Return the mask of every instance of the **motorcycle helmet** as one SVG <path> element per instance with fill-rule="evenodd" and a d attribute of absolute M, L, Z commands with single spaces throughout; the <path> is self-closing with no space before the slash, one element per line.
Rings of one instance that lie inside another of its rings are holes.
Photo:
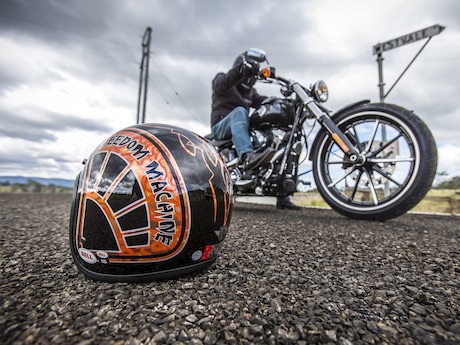
<path fill-rule="evenodd" d="M 128 282 L 145 281 L 168 278 L 193 272 L 206 267 L 214 262 L 229 228 L 233 203 L 233 193 L 227 169 L 219 154 L 207 140 L 190 131 L 172 126 L 160 124 L 140 124 L 120 130 L 102 142 L 90 156 L 81 172 L 76 178 L 73 192 L 69 227 L 71 254 L 79 270 L 93 280 Z"/>
<path fill-rule="evenodd" d="M 238 56 L 235 61 L 233 67 L 241 66 L 241 64 L 245 61 L 254 66 L 258 71 L 259 69 L 260 62 L 264 62 L 266 57 L 265 51 L 256 48 L 252 48 L 247 50 Z M 251 89 L 256 82 L 256 75 L 251 73 L 252 74 L 245 74 L 239 84 L 245 89 Z"/>

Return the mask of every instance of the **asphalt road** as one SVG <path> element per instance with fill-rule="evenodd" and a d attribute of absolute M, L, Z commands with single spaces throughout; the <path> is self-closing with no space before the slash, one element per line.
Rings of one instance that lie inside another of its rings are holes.
<path fill-rule="evenodd" d="M 148 344 L 242 344 L 262 343 L 275 344 L 460 344 L 460 218 L 453 216 L 408 214 L 386 222 L 351 221 L 330 210 L 304 208 L 300 211 L 278 211 L 274 206 L 237 203 L 234 208 L 231 228 L 216 264 L 196 274 L 171 280 L 139 284 L 95 282 L 84 277 L 72 262 L 68 244 L 69 195 L 0 195 L 0 344 L 116 344 L 125 345 Z"/>

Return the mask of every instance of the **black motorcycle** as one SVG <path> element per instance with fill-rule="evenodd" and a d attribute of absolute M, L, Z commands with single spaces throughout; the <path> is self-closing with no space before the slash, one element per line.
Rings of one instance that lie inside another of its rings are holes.
<path fill-rule="evenodd" d="M 275 69 L 269 66 L 264 51 L 253 50 L 252 58 L 267 66 L 260 70 L 259 81 L 279 85 L 282 97 L 270 97 L 250 115 L 250 134 L 254 148 L 258 153 L 272 147 L 276 152 L 270 161 L 250 171 L 246 171 L 236 154 L 231 140 L 211 140 L 214 146 L 218 149 L 228 166 L 236 195 L 280 196 L 293 194 L 301 182 L 300 177 L 309 171 L 300 173 L 299 168 L 307 156 L 312 162 L 312 168 L 315 184 L 323 199 L 336 211 L 350 218 L 373 220 L 384 220 L 402 215 L 419 203 L 430 189 L 436 172 L 437 162 L 437 150 L 432 134 L 423 121 L 411 111 L 396 105 L 384 103 L 372 103 L 368 100 L 353 103 L 334 113 L 322 105 L 328 98 L 328 89 L 325 81 L 319 81 L 309 88 L 275 74 Z M 307 140 L 317 122 L 321 126 L 309 149 Z"/>

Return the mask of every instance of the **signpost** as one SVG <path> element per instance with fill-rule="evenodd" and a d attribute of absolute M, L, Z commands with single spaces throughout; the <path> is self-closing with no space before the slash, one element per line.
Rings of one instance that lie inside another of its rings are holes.
<path fill-rule="evenodd" d="M 379 43 L 373 46 L 373 55 L 377 55 L 379 82 L 379 90 L 380 102 L 384 103 L 385 99 L 402 77 L 431 39 L 432 37 L 441 33 L 446 27 L 439 25 L 435 25 L 391 40 L 381 43 Z M 428 39 L 416 55 L 395 82 L 387 93 L 384 92 L 383 69 L 383 52 L 394 49 L 423 39 Z M 389 195 L 390 190 L 389 189 L 388 182 L 385 182 L 384 189 L 384 194 L 385 196 Z M 385 125 L 382 125 L 382 140 L 386 142 L 386 129 Z"/>
<path fill-rule="evenodd" d="M 431 39 L 432 37 L 441 33 L 445 28 L 445 27 L 438 24 L 403 36 L 385 42 L 383 43 L 379 43 L 373 46 L 373 55 L 377 55 L 378 69 L 379 77 L 379 81 L 380 101 L 383 102 L 388 95 L 415 60 Z M 428 39 L 426 43 L 422 47 L 386 94 L 384 93 L 383 68 L 383 60 L 382 53 L 386 51 L 400 47 L 404 45 L 418 41 L 424 39 Z"/>

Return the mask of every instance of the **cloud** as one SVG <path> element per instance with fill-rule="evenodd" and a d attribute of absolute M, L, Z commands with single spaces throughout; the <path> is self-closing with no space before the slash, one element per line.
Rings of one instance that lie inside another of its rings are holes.
<path fill-rule="evenodd" d="M 336 109 L 361 99 L 378 100 L 378 84 L 377 64 L 371 52 L 374 44 L 436 24 L 446 25 L 447 29 L 432 40 L 389 96 L 387 101 L 403 105 L 419 114 L 432 130 L 440 151 L 440 166 L 448 166 L 453 158 L 444 153 L 457 147 L 456 137 L 460 129 L 459 98 L 458 44 L 460 40 L 459 1 L 446 0 L 441 3 L 424 0 L 373 2 L 363 0 L 310 2 L 299 0 L 285 2 L 269 0 L 263 2 L 251 0 L 220 1 L 213 0 L 185 1 L 175 0 L 101 1 L 74 0 L 59 2 L 52 0 L 0 1 L 0 114 L 2 121 L 0 128 L 0 170 L 15 172 L 24 167 L 44 177 L 73 177 L 81 162 L 105 137 L 135 122 L 137 109 L 142 36 L 147 26 L 153 27 L 148 90 L 147 121 L 185 126 L 202 134 L 208 133 L 211 102 L 211 82 L 216 72 L 228 70 L 238 54 L 250 47 L 263 48 L 279 74 L 308 85 L 318 79 L 325 79 L 330 87 L 329 108 Z M 386 91 L 421 47 L 422 41 L 384 54 L 384 75 Z M 279 89 L 261 85 L 259 89 L 272 95 L 279 95 Z"/>
<path fill-rule="evenodd" d="M 438 147 L 438 172 L 447 172 L 451 177 L 455 176 L 459 176 L 460 168 L 460 147 L 452 144 L 449 144 Z"/>

